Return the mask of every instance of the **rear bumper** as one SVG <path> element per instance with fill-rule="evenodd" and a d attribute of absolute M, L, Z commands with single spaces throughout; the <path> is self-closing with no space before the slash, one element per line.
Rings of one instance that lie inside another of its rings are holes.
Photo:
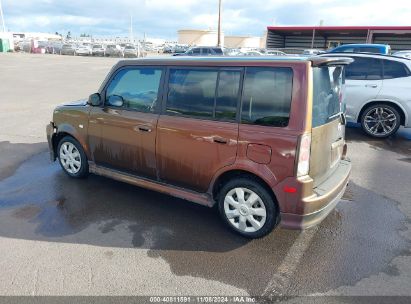
<path fill-rule="evenodd" d="M 312 190 L 312 186 L 313 182 L 311 178 L 305 178 L 299 181 L 303 193 L 311 193 L 304 197 L 296 203 L 295 212 L 281 212 L 281 226 L 290 229 L 304 229 L 309 228 L 318 224 L 333 210 L 340 200 L 346 189 L 348 183 L 351 170 L 351 164 L 349 160 L 341 160 L 335 172 L 325 181 Z M 312 191 L 307 191 L 309 187 L 311 187 Z"/>
<path fill-rule="evenodd" d="M 46 132 L 48 144 L 49 149 L 50 159 L 51 161 L 55 161 L 56 157 L 54 150 L 53 141 L 53 137 L 55 133 L 55 127 L 53 122 L 50 122 L 46 127 Z"/>

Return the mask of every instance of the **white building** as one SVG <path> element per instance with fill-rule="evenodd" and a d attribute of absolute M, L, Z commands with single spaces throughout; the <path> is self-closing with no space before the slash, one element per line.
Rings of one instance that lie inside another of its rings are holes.
<path fill-rule="evenodd" d="M 226 36 L 224 40 L 225 41 L 224 46 L 230 48 L 264 48 L 265 46 L 265 39 L 261 37 L 251 36 Z"/>
<path fill-rule="evenodd" d="M 62 40 L 62 37 L 58 35 L 48 33 L 34 32 L 12 32 L 13 37 L 16 41 L 29 40 L 31 39 L 36 40 L 44 41 L 53 40 Z"/>
<path fill-rule="evenodd" d="M 8 32 L 0 32 L 0 38 L 2 46 L 0 49 L 4 52 L 8 51 L 8 49 L 14 49 L 14 39 L 12 33 Z M 3 46 L 9 46 L 5 48 L 7 49 L 3 49 Z"/>
<path fill-rule="evenodd" d="M 178 30 L 178 44 L 194 46 L 216 46 L 218 38 L 218 32 L 215 30 L 198 30 L 188 29 Z M 221 40 L 223 45 L 224 39 L 224 34 L 222 34 Z"/>
<path fill-rule="evenodd" d="M 218 32 L 215 30 L 204 30 L 184 29 L 178 31 L 178 43 L 180 44 L 194 46 L 216 46 L 218 38 Z M 247 36 L 225 36 L 222 31 L 221 38 L 221 45 L 225 47 L 232 48 L 261 48 L 265 47 L 265 40 L 263 37 Z"/>

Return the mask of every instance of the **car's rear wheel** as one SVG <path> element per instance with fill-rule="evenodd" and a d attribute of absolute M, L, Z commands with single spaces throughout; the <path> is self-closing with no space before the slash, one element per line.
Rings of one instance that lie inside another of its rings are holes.
<path fill-rule="evenodd" d="M 66 135 L 59 143 L 57 151 L 60 164 L 65 173 L 71 177 L 78 178 L 82 178 L 88 175 L 89 171 L 87 158 L 81 145 L 72 137 Z"/>
<path fill-rule="evenodd" d="M 368 107 L 363 111 L 361 118 L 361 122 L 362 128 L 367 135 L 374 137 L 380 138 L 384 138 L 396 133 L 400 125 L 401 121 L 401 117 L 396 108 L 387 104 L 375 104 Z"/>
<path fill-rule="evenodd" d="M 220 214 L 226 224 L 237 233 L 248 238 L 259 238 L 264 236 L 271 232 L 278 223 L 279 215 L 276 203 L 266 188 L 261 185 L 254 179 L 245 177 L 238 177 L 228 182 L 224 185 L 219 193 L 218 204 Z"/>

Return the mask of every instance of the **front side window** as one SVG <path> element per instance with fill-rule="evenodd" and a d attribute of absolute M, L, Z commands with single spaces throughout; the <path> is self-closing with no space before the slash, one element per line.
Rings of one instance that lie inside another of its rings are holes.
<path fill-rule="evenodd" d="M 123 108 L 136 110 L 143 112 L 153 112 L 155 111 L 162 72 L 162 69 L 146 67 L 140 68 L 128 68 L 120 70 L 111 81 L 106 92 L 106 100 L 105 104 L 109 105 L 110 98 L 119 96 L 123 101 Z"/>
<path fill-rule="evenodd" d="M 383 60 L 384 68 L 384 79 L 388 79 L 406 77 L 410 76 L 410 72 L 408 69 L 403 63 L 395 61 L 389 60 Z"/>
<path fill-rule="evenodd" d="M 247 68 L 244 82 L 241 118 L 242 123 L 261 125 L 267 126 L 284 127 L 288 125 L 289 120 L 292 95 L 293 80 L 293 73 L 291 68 L 259 68 Z"/>
<path fill-rule="evenodd" d="M 196 48 L 192 49 L 191 53 L 195 55 L 200 55 L 201 53 L 201 49 L 199 48 Z"/>
<path fill-rule="evenodd" d="M 168 96 L 166 108 L 166 113 L 172 115 L 182 115 L 197 118 L 228 120 L 235 120 L 236 116 L 241 72 L 239 70 L 233 71 L 222 71 L 209 69 L 205 70 L 197 69 L 170 69 Z"/>
<path fill-rule="evenodd" d="M 202 51 L 202 55 L 203 55 L 207 56 L 212 54 L 211 51 L 211 49 L 207 48 L 203 48 Z"/>
<path fill-rule="evenodd" d="M 382 79 L 382 67 L 381 60 L 373 58 L 353 57 L 354 62 L 348 65 L 346 69 L 346 79 L 355 80 L 378 80 Z"/>

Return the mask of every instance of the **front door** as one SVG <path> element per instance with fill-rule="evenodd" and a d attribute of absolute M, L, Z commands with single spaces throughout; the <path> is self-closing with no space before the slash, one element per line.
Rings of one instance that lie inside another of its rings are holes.
<path fill-rule="evenodd" d="M 165 182 L 180 186 L 200 192 L 206 192 L 214 175 L 218 170 L 235 162 L 237 150 L 238 136 L 237 110 L 241 73 L 241 69 L 231 69 L 224 70 L 216 68 L 205 69 L 195 68 L 182 68 L 180 69 L 170 69 L 168 91 L 166 104 L 158 123 L 157 134 L 157 160 L 160 179 Z"/>
<path fill-rule="evenodd" d="M 105 166 L 142 176 L 153 178 L 157 178 L 156 169 L 155 144 L 156 140 L 156 130 L 158 118 L 158 103 L 159 89 L 163 72 L 161 68 L 143 67 L 126 67 L 117 72 L 108 85 L 104 97 L 104 105 L 100 107 L 93 107 L 90 112 L 89 125 L 89 145 L 93 160 L 96 164 Z"/>
<path fill-rule="evenodd" d="M 356 122 L 357 117 L 362 106 L 369 101 L 375 99 L 381 90 L 382 86 L 382 62 L 378 59 L 353 56 L 354 62 L 347 66 L 345 74 L 346 79 L 345 84 L 345 102 L 347 107 L 346 112 L 347 118 L 349 121 Z"/>

